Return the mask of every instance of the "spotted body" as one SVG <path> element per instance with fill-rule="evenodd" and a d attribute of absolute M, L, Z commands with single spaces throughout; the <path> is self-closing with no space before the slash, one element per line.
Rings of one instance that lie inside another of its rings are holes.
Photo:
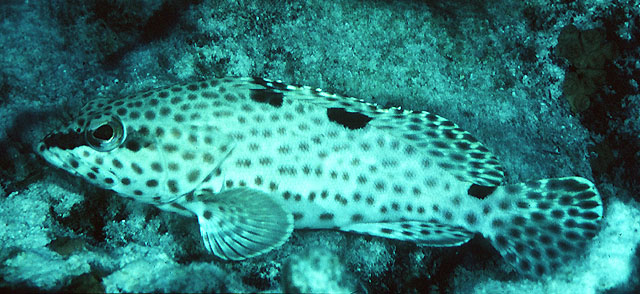
<path fill-rule="evenodd" d="M 548 273 L 573 256 L 595 235 L 603 211 L 600 196 L 591 182 L 579 177 L 540 180 L 503 186 L 503 171 L 497 159 L 471 135 L 446 119 L 423 111 L 408 111 L 397 108 L 386 109 L 353 98 L 343 97 L 306 87 L 299 87 L 257 78 L 227 78 L 161 88 L 122 98 L 92 100 L 84 107 L 81 114 L 65 128 L 51 133 L 38 146 L 39 152 L 52 164 L 78 174 L 93 183 L 127 197 L 153 204 L 163 209 L 198 218 L 205 247 L 223 260 L 240 260 L 261 254 L 279 246 L 286 241 L 294 227 L 334 229 L 414 242 L 432 246 L 454 246 L 467 242 L 476 232 L 484 235 L 519 272 L 534 277 Z"/>

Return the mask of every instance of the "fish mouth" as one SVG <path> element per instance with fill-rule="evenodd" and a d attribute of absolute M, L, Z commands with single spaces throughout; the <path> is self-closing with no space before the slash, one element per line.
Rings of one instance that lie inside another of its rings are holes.
<path fill-rule="evenodd" d="M 80 171 L 84 165 L 81 163 L 85 160 L 76 154 L 58 146 L 52 146 L 48 144 L 53 140 L 55 141 L 56 134 L 49 135 L 40 141 L 36 147 L 36 152 L 44 159 L 52 165 L 65 171 L 73 175 L 85 178 Z M 120 177 L 110 169 L 101 169 L 100 173 L 109 177 L 120 180 Z M 91 182 L 110 190 L 115 185 L 116 181 L 111 184 L 106 183 L 103 181 L 94 181 L 87 179 Z M 73 162 L 78 163 L 73 167 Z"/>
<path fill-rule="evenodd" d="M 54 148 L 59 148 L 63 150 L 68 150 L 83 146 L 88 144 L 82 134 L 74 131 L 70 131 L 68 132 L 54 132 L 49 134 L 41 141 L 41 145 L 37 147 L 39 151 L 42 152 L 47 149 Z"/>
<path fill-rule="evenodd" d="M 64 149 L 59 146 L 65 144 L 63 139 L 69 135 L 60 135 L 62 134 L 67 134 L 54 131 L 46 135 L 43 139 L 39 141 L 36 147 L 35 151 L 48 162 L 53 165 L 60 168 L 66 168 L 68 165 L 64 159 L 60 156 L 59 152 L 55 152 L 55 148 Z"/>
<path fill-rule="evenodd" d="M 41 146 L 45 146 L 43 145 L 46 144 L 41 142 L 38 147 L 38 149 L 40 156 L 52 165 L 60 169 L 62 169 L 71 174 L 76 175 L 80 175 L 79 171 L 75 168 L 71 166 L 68 162 L 71 162 L 75 160 L 75 162 L 81 162 L 73 154 L 69 154 L 63 158 L 61 155 L 47 148 L 41 150 Z"/>

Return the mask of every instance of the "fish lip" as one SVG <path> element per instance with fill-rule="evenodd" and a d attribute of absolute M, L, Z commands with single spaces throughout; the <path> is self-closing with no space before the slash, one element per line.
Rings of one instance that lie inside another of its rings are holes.
<path fill-rule="evenodd" d="M 34 149 L 35 153 L 41 156 L 43 156 L 43 153 L 47 151 L 47 148 L 45 142 L 44 144 L 44 139 L 42 139 L 36 144 L 36 148 Z M 45 138 L 46 140 L 46 137 Z"/>
<path fill-rule="evenodd" d="M 66 170 L 66 171 L 71 173 L 73 171 L 74 174 L 78 173 L 75 169 L 71 169 L 66 167 L 67 164 L 65 162 L 57 153 L 53 152 L 48 149 L 44 149 L 44 150 L 38 152 L 43 159 L 48 162 L 52 165 L 58 168 Z"/>
<path fill-rule="evenodd" d="M 46 149 L 40 154 L 44 159 L 52 165 L 67 172 L 72 175 L 82 178 L 91 183 L 103 188 L 112 190 L 112 189 L 121 179 L 115 172 L 110 169 L 105 169 L 100 171 L 106 176 L 109 176 L 113 178 L 114 182 L 110 184 L 105 183 L 104 181 L 94 182 L 90 180 L 85 178 L 77 169 L 70 167 L 66 162 L 71 159 L 81 162 L 84 160 L 78 156 L 74 154 L 69 154 L 67 158 L 63 158 L 56 153 Z"/>
<path fill-rule="evenodd" d="M 35 149 L 35 152 L 45 159 L 45 160 L 50 161 L 50 158 L 54 157 L 59 160 L 60 160 L 59 156 L 55 153 L 50 150 L 53 147 L 46 145 L 46 140 L 52 135 L 50 134 L 46 135 L 43 139 L 39 141 Z M 59 165 L 55 164 L 53 165 L 57 166 Z"/>

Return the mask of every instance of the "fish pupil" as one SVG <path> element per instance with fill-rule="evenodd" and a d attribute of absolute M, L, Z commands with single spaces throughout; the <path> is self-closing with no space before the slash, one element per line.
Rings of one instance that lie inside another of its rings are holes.
<path fill-rule="evenodd" d="M 112 127 L 110 125 L 106 124 L 97 128 L 93 133 L 94 138 L 95 138 L 102 140 L 106 140 L 104 141 L 111 139 L 113 136 L 114 131 Z"/>

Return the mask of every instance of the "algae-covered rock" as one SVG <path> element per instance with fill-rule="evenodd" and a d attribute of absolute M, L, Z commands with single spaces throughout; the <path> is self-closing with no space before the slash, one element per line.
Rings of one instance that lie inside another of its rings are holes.
<path fill-rule="evenodd" d="M 359 284 L 354 276 L 348 272 L 346 268 L 337 255 L 319 250 L 293 257 L 285 264 L 282 274 L 282 282 L 283 290 L 288 293 L 355 293 Z"/>

